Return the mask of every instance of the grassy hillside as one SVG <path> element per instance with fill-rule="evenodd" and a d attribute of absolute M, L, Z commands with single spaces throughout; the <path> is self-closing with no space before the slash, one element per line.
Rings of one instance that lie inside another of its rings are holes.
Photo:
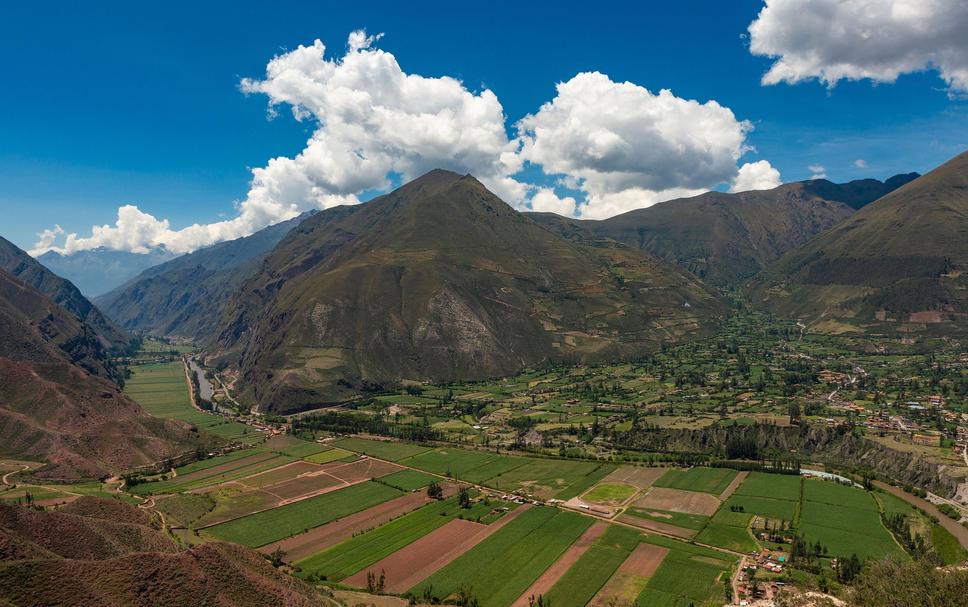
<path fill-rule="evenodd" d="M 754 302 L 778 312 L 807 319 L 817 330 L 858 331 L 882 323 L 907 323 L 909 328 L 943 322 L 968 319 L 968 192 L 968 153 L 964 153 L 940 167 L 866 207 L 837 226 L 783 257 L 750 284 Z"/>
<path fill-rule="evenodd" d="M 271 252 L 258 275 L 244 285 L 227 309 L 218 333 L 217 344 L 241 368 L 241 396 L 270 410 L 289 411 L 345 400 L 362 390 L 406 380 L 470 379 L 504 375 L 548 361 L 590 361 L 638 355 L 657 348 L 662 341 L 680 340 L 709 332 L 722 308 L 720 302 L 694 278 L 650 256 L 621 246 L 595 247 L 579 245 L 544 230 L 486 190 L 475 178 L 436 170 L 390 194 L 371 201 L 337 222 L 322 213 L 301 223 Z"/>
<path fill-rule="evenodd" d="M 897 175 L 885 182 L 869 179 L 840 184 L 819 180 L 785 184 L 774 189 L 732 193 L 711 192 L 691 198 L 673 200 L 599 221 L 572 220 L 548 213 L 534 213 L 535 221 L 569 238 L 608 238 L 649 252 L 688 270 L 711 284 L 734 285 L 753 275 L 786 252 L 833 226 L 863 206 L 917 177 L 917 174 Z"/>

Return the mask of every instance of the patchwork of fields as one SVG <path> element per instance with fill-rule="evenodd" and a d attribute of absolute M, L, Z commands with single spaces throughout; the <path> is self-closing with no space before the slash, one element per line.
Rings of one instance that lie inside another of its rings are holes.
<path fill-rule="evenodd" d="M 755 532 L 770 525 L 793 525 L 808 542 L 821 541 L 831 556 L 856 553 L 860 558 L 905 554 L 880 521 L 881 504 L 863 490 L 797 476 L 739 472 L 723 468 L 640 468 L 577 460 L 540 459 L 449 447 L 436 447 L 361 438 L 343 438 L 323 444 L 279 436 L 255 445 L 181 467 L 162 478 L 129 488 L 137 494 L 158 496 L 157 506 L 174 524 L 188 527 L 205 538 L 228 540 L 283 556 L 305 580 L 326 580 L 363 588 L 381 578 L 384 591 L 411 594 L 423 600 L 445 600 L 462 591 L 472 594 L 482 607 L 526 607 L 532 595 L 540 594 L 557 607 L 604 606 L 618 602 L 675 607 L 722 604 L 723 587 L 741 554 L 760 549 Z M 179 363 L 145 366 L 129 390 L 155 414 L 183 419 L 207 429 L 226 425 L 221 419 L 190 408 Z M 509 492 L 538 501 L 559 500 L 577 511 L 500 501 Z M 469 506 L 462 508 L 456 495 L 458 481 L 487 487 L 490 495 L 475 490 Z M 427 497 L 426 487 L 435 481 L 444 488 L 443 500 Z M 614 518 L 613 522 L 597 521 L 588 514 Z M 599 510 L 583 511 L 583 504 L 595 505 Z"/>

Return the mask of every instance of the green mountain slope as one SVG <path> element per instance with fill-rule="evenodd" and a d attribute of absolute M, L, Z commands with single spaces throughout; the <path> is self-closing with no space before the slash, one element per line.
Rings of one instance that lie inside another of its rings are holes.
<path fill-rule="evenodd" d="M 917 177 L 917 173 L 895 176 L 883 182 L 869 178 L 838 185 L 823 179 L 785 184 L 774 189 L 733 193 L 710 192 L 692 198 L 669 201 L 599 221 L 567 219 L 553 214 L 535 213 L 534 220 L 570 238 L 609 238 L 649 252 L 683 267 L 709 283 L 722 286 L 739 284 L 788 251 L 838 223 L 859 208 Z"/>
<path fill-rule="evenodd" d="M 592 361 L 634 356 L 655 348 L 664 340 L 680 340 L 710 331 L 722 309 L 720 301 L 691 276 L 641 252 L 614 244 L 598 248 L 572 242 L 542 228 L 489 192 L 473 177 L 437 170 L 362 206 L 335 222 L 322 213 L 300 224 L 271 252 L 259 272 L 233 297 L 220 326 L 215 348 L 239 367 L 238 393 L 264 410 L 291 411 L 343 401 L 361 390 L 402 380 L 450 380 L 500 376 L 550 361 Z"/>
<path fill-rule="evenodd" d="M 149 268 L 123 285 L 95 299 L 96 304 L 112 319 L 128 330 L 145 332 L 162 336 L 174 336 L 198 339 L 209 336 L 214 329 L 224 304 L 242 283 L 257 272 L 265 255 L 295 226 L 312 213 L 307 214 L 266 228 L 249 236 L 211 246 Z"/>
<path fill-rule="evenodd" d="M 184 425 L 150 417 L 122 393 L 116 385 L 91 373 L 111 375 L 103 365 L 101 345 L 93 331 L 46 296 L 0 269 L 0 456 L 49 463 L 38 475 L 54 478 L 95 478 L 159 460 L 200 446 L 199 438 Z"/>
<path fill-rule="evenodd" d="M 111 349 L 124 349 L 130 340 L 129 336 L 101 313 L 71 282 L 58 276 L 7 240 L 0 236 L 0 267 L 30 286 L 46 295 L 95 331 L 105 347 Z"/>
<path fill-rule="evenodd" d="M 749 285 L 754 301 L 782 313 L 799 317 L 814 323 L 816 328 L 834 330 L 858 330 L 886 321 L 929 323 L 968 319 L 968 202 L 968 153 L 963 153 L 940 167 L 862 209 L 832 229 L 784 256 Z"/>

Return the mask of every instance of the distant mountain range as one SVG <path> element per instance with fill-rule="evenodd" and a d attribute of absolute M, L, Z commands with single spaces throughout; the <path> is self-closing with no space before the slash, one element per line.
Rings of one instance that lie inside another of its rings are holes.
<path fill-rule="evenodd" d="M 149 416 L 108 379 L 116 377 L 116 372 L 95 330 L 43 293 L 0 268 L 0 456 L 49 463 L 36 475 L 58 479 L 98 478 L 193 449 L 201 444 L 197 434 L 190 432 L 187 425 Z"/>
<path fill-rule="evenodd" d="M 214 332 L 223 305 L 242 282 L 256 273 L 266 254 L 294 227 L 315 212 L 313 211 L 271 226 L 249 236 L 217 244 L 149 268 L 121 286 L 95 299 L 98 306 L 125 329 L 165 336 L 176 336 L 197 339 L 205 338 Z"/>
<path fill-rule="evenodd" d="M 101 248 L 93 250 L 80 251 L 67 256 L 50 250 L 35 259 L 56 274 L 71 281 L 85 296 L 92 298 L 107 292 L 125 283 L 143 271 L 178 256 L 163 249 L 155 249 L 147 253 L 134 253 Z"/>
<path fill-rule="evenodd" d="M 751 282 L 750 289 L 754 303 L 810 322 L 812 329 L 839 332 L 863 332 L 886 322 L 907 324 L 906 330 L 952 320 L 968 320 L 968 155 L 967 151 L 927 174 L 876 201 L 799 248 L 788 253 Z"/>
<path fill-rule="evenodd" d="M 0 236 L 0 268 L 47 296 L 78 319 L 89 326 L 101 340 L 105 349 L 123 350 L 128 344 L 130 337 L 113 322 L 104 316 L 70 281 L 58 276 L 26 253 Z"/>
<path fill-rule="evenodd" d="M 492 377 L 551 362 L 601 361 L 642 355 L 664 343 L 711 333 L 725 308 L 716 295 L 692 276 L 648 254 L 610 242 L 594 247 L 575 243 L 542 228 L 492 194 L 473 177 L 437 170 L 362 206 L 322 211 L 293 229 L 268 256 L 260 269 L 231 299 L 217 331 L 216 346 L 222 358 L 240 368 L 240 396 L 270 411 L 293 411 L 342 401 L 360 392 L 404 379 L 441 381 Z"/>
<path fill-rule="evenodd" d="M 548 213 L 535 213 L 531 216 L 536 222 L 567 237 L 582 239 L 609 238 L 649 252 L 678 265 L 713 285 L 735 286 L 752 276 L 785 253 L 835 225 L 858 209 L 918 177 L 917 172 L 893 177 L 884 182 L 868 178 L 838 185 L 824 179 L 784 184 L 774 189 L 732 193 L 710 192 L 691 198 L 673 200 L 629 212 L 604 220 L 575 220 Z"/>

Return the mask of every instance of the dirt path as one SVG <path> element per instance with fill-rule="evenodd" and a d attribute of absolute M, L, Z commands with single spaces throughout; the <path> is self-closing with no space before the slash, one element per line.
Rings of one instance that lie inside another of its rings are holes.
<path fill-rule="evenodd" d="M 604 532 L 608 526 L 605 522 L 596 522 L 585 531 L 537 580 L 513 603 L 511 607 L 528 607 L 530 597 L 536 597 L 546 594 L 563 575 L 571 568 L 588 549 Z"/>
<path fill-rule="evenodd" d="M 731 583 L 733 600 L 732 604 L 739 604 L 740 600 L 739 585 L 739 575 L 743 572 L 746 565 L 747 556 L 743 556 L 740 560 L 739 564 L 731 579 Z"/>
<path fill-rule="evenodd" d="M 968 549 L 968 528 L 966 528 L 956 521 L 943 514 L 935 505 L 928 501 L 905 492 L 899 488 L 876 480 L 872 483 L 879 488 L 896 496 L 934 516 L 938 519 L 939 524 L 952 533 L 963 547 Z"/>
<path fill-rule="evenodd" d="M 21 473 L 30 470 L 31 467 L 28 465 L 23 465 L 22 469 L 9 472 L 2 477 L 2 484 L 7 485 L 13 485 L 9 482 L 9 478 L 13 475 Z"/>
<path fill-rule="evenodd" d="M 392 593 L 405 592 L 441 569 L 499 530 L 529 508 L 529 505 L 523 505 L 510 512 L 497 521 L 489 525 L 454 519 L 427 535 L 419 539 L 391 555 L 345 579 L 342 583 L 365 588 L 367 571 L 372 571 L 377 575 L 384 571 L 387 577 L 385 590 Z"/>
<path fill-rule="evenodd" d="M 746 471 L 740 471 L 737 475 L 719 496 L 720 501 L 726 501 L 738 488 L 750 473 Z"/>

